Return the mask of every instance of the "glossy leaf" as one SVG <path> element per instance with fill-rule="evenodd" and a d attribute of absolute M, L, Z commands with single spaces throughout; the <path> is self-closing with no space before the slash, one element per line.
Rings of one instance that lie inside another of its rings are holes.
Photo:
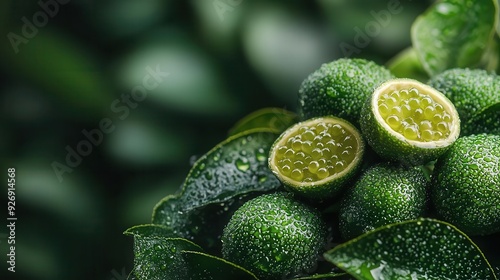
<path fill-rule="evenodd" d="M 182 257 L 182 251 L 186 250 L 195 251 L 201 251 L 200 247 L 190 241 L 180 238 L 163 237 L 161 233 L 169 230 L 157 225 L 145 225 L 131 228 L 125 232 L 125 234 L 134 236 L 134 254 L 135 256 L 134 273 L 138 279 L 158 280 L 162 279 L 189 279 L 190 269 L 188 262 Z"/>
<path fill-rule="evenodd" d="M 335 279 L 346 276 L 346 273 L 328 273 L 326 274 L 318 274 L 307 276 L 297 278 L 293 278 L 293 280 L 300 280 L 325 279 Z"/>
<path fill-rule="evenodd" d="M 134 247 L 135 261 L 133 273 L 140 280 L 169 279 L 239 279 L 243 280 L 248 279 L 257 279 L 253 274 L 238 266 L 223 259 L 203 253 L 201 247 L 185 239 L 173 237 L 169 237 L 171 230 L 163 226 L 157 225 L 140 225 L 128 229 L 124 234 L 134 236 Z"/>
<path fill-rule="evenodd" d="M 235 135 L 244 131 L 254 129 L 262 128 L 266 128 L 274 130 L 279 133 L 283 132 L 287 128 L 293 124 L 298 121 L 298 117 L 295 113 L 279 108 L 264 108 L 253 112 L 243 118 L 235 124 L 233 128 L 229 131 L 229 135 Z"/>
<path fill-rule="evenodd" d="M 477 279 L 497 279 L 492 268 L 478 247 L 467 236 L 452 225 L 441 221 L 430 219 L 419 219 L 393 224 L 378 228 L 352 240 L 338 246 L 324 254 L 325 258 L 340 268 L 346 271 L 357 279 Z"/>
<path fill-rule="evenodd" d="M 497 22 L 498 5 L 496 0 L 443 0 L 437 2 L 432 6 L 423 14 L 416 19 L 412 27 L 412 43 L 424 68 L 428 74 L 432 76 L 445 70 L 457 67 L 470 67 L 478 64 L 481 58 L 491 42 L 494 34 Z"/>
<path fill-rule="evenodd" d="M 418 80 L 425 83 L 429 78 L 420 61 L 414 48 L 409 48 L 404 50 L 389 61 L 387 64 L 388 69 L 398 78 L 409 78 Z"/>
<path fill-rule="evenodd" d="M 202 280 L 207 279 L 233 279 L 244 280 L 249 279 L 256 280 L 257 278 L 254 274 L 243 268 L 216 256 L 209 255 L 202 252 L 192 251 L 183 251 L 183 258 L 188 261 L 193 270 L 191 270 L 191 274 L 189 279 L 198 279 Z"/>
<path fill-rule="evenodd" d="M 215 223 L 225 223 L 223 216 L 229 212 L 233 205 L 238 205 L 246 194 L 255 192 L 260 193 L 280 188 L 281 184 L 268 168 L 267 158 L 269 150 L 278 134 L 270 130 L 252 130 L 231 137 L 218 145 L 198 160 L 191 169 L 183 185 L 181 194 L 176 196 L 168 196 L 158 203 L 153 212 L 153 223 L 164 225 L 172 229 L 178 236 L 195 240 L 197 236 L 202 237 L 200 242 L 208 242 L 210 247 L 215 240 L 208 238 L 207 231 L 221 234 L 222 228 L 215 227 Z"/>

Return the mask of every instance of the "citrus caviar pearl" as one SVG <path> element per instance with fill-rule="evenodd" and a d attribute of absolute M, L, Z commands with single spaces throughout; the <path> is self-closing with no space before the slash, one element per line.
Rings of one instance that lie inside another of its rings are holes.
<path fill-rule="evenodd" d="M 396 132 L 411 140 L 421 141 L 425 142 L 438 140 L 442 139 L 450 134 L 451 118 L 450 113 L 440 104 L 436 102 L 431 97 L 421 93 L 415 88 L 394 91 L 389 94 L 382 94 L 378 101 L 378 108 L 380 115 L 391 128 Z"/>

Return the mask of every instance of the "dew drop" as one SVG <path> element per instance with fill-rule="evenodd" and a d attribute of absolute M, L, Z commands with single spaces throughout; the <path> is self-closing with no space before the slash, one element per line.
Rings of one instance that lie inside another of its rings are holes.
<path fill-rule="evenodd" d="M 248 159 L 244 158 L 239 158 L 236 162 L 236 166 L 238 170 L 243 171 L 247 171 L 250 167 L 250 163 L 249 165 Z"/>
<path fill-rule="evenodd" d="M 267 181 L 267 176 L 260 176 L 258 179 L 259 183 L 263 183 Z"/>
<path fill-rule="evenodd" d="M 267 160 L 267 154 L 266 154 L 264 149 L 263 148 L 259 148 L 256 153 L 256 157 L 258 161 L 263 162 Z"/>
<path fill-rule="evenodd" d="M 206 166 L 204 162 L 201 162 L 198 167 L 199 170 L 204 170 Z"/>

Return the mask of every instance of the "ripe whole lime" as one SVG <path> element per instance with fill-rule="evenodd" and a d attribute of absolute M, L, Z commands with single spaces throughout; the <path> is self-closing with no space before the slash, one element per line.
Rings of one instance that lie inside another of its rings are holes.
<path fill-rule="evenodd" d="M 298 98 L 299 103 L 298 105 L 299 117 L 303 120 L 321 116 L 332 115 L 342 118 L 350 122 L 358 128 L 359 124 L 360 111 L 366 99 L 370 96 L 374 89 L 384 82 L 394 77 L 388 69 L 371 61 L 360 59 L 354 59 L 342 58 L 323 65 L 307 77 L 300 86 Z"/>
<path fill-rule="evenodd" d="M 459 138 L 455 143 L 436 163 L 433 175 L 432 190 L 432 201 L 438 214 L 445 220 L 455 225 L 469 235 L 484 235 L 500 231 L 500 135 L 479 134 Z"/>
<path fill-rule="evenodd" d="M 260 196 L 247 202 L 236 211 L 223 231 L 222 239 L 222 253 L 224 258 L 241 266 L 252 272 L 260 279 L 282 279 L 286 276 L 291 276 L 307 272 L 313 268 L 322 249 L 326 242 L 326 227 L 319 213 L 314 209 L 294 199 L 291 194 L 279 192 Z"/>
<path fill-rule="evenodd" d="M 418 167 L 406 168 L 386 163 L 382 163 L 373 166 L 364 172 L 360 178 L 356 181 L 355 185 L 348 190 L 342 201 L 339 213 L 340 223 L 340 231 L 343 238 L 347 240 L 358 236 L 370 230 L 389 224 L 422 217 L 427 207 L 427 193 L 428 181 L 423 170 Z"/>

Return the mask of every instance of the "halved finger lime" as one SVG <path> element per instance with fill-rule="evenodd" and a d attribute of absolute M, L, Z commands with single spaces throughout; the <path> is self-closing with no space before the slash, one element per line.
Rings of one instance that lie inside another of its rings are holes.
<path fill-rule="evenodd" d="M 382 157 L 388 160 L 393 160 L 401 162 L 407 165 L 419 165 L 435 159 L 444 152 L 458 137 L 460 133 L 460 120 L 457 112 L 452 102 L 436 89 L 415 80 L 407 79 L 395 79 L 386 82 L 376 89 L 363 108 L 361 115 L 361 129 L 370 146 Z"/>
<path fill-rule="evenodd" d="M 343 187 L 348 180 L 354 176 L 360 167 L 364 150 L 364 142 L 358 130 L 350 123 L 343 119 L 327 116 L 328 117 L 313 118 L 293 125 L 280 135 L 271 148 L 269 159 L 269 165 L 272 171 L 285 186 L 303 196 L 316 199 L 323 199 L 335 196 Z"/>

